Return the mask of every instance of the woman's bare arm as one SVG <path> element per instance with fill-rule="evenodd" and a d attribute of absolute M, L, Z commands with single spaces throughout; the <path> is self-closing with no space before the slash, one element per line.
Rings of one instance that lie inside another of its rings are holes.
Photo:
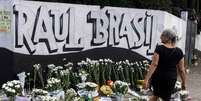
<path fill-rule="evenodd" d="M 145 77 L 144 83 L 144 87 L 142 88 L 147 89 L 148 87 L 149 81 L 152 75 L 157 67 L 159 59 L 159 55 L 157 53 L 154 53 L 153 57 L 152 55 L 152 61 L 151 65 L 150 65 L 147 73 Z"/>
<path fill-rule="evenodd" d="M 179 62 L 177 66 L 178 72 L 180 76 L 182 83 L 182 89 L 186 89 L 186 70 L 184 64 L 184 58 L 182 58 Z"/>

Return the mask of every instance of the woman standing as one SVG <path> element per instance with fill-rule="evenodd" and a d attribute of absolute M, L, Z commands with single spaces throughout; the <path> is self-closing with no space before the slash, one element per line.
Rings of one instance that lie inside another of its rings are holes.
<path fill-rule="evenodd" d="M 181 49 L 177 47 L 175 47 L 176 39 L 176 33 L 173 31 L 168 29 L 163 31 L 160 38 L 162 43 L 164 44 L 160 45 L 157 45 L 152 58 L 152 62 L 149 68 L 147 75 L 145 76 L 144 85 L 144 89 L 147 89 L 149 86 L 149 82 L 153 88 L 153 95 L 150 99 L 150 101 L 157 101 L 159 96 L 161 98 L 165 101 L 170 101 L 171 97 L 171 95 L 173 92 L 177 78 L 177 69 L 181 78 L 182 84 L 182 89 L 186 89 L 186 74 L 184 64 L 184 60 L 183 53 Z"/>

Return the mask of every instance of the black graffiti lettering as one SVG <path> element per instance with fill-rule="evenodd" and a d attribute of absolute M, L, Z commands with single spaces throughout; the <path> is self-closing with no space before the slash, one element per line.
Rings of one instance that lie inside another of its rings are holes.
<path fill-rule="evenodd" d="M 105 9 L 105 8 L 87 13 L 87 23 L 91 23 L 93 27 L 92 28 L 92 33 L 91 40 L 84 40 L 84 33 L 77 31 L 80 26 L 77 27 L 76 11 L 74 7 L 66 9 L 61 11 L 58 9 L 50 9 L 45 6 L 40 6 L 35 12 L 31 10 L 26 7 L 19 5 L 15 6 L 14 5 L 15 23 L 15 30 L 16 34 L 15 39 L 16 42 L 15 47 L 18 48 L 26 48 L 30 54 L 34 54 L 41 45 L 47 47 L 47 52 L 45 49 L 44 53 L 48 54 L 49 53 L 63 52 L 74 51 L 80 51 L 84 49 L 84 41 L 90 41 L 92 46 L 120 47 L 123 45 L 124 48 L 131 49 L 133 50 L 142 48 L 144 46 L 148 46 L 143 49 L 148 49 L 146 54 L 149 55 L 153 54 L 154 47 L 156 43 L 152 42 L 153 40 L 153 34 L 158 33 L 157 28 L 157 18 L 149 12 L 143 13 L 138 13 L 120 12 L 115 9 Z"/>
<path fill-rule="evenodd" d="M 109 20 L 109 32 L 108 45 L 118 45 L 120 42 L 119 33 L 120 27 L 121 15 L 117 12 L 114 10 L 108 10 L 107 13 Z"/>
<path fill-rule="evenodd" d="M 25 46 L 29 53 L 31 54 L 35 53 L 38 46 L 40 45 L 44 45 L 47 47 L 48 53 L 53 53 L 57 52 L 60 47 L 62 51 L 71 51 L 71 50 L 75 51 L 79 51 L 83 49 L 83 41 L 81 35 L 78 35 L 75 31 L 75 10 L 74 8 L 70 8 L 66 11 L 68 12 L 60 12 L 59 10 L 51 9 L 50 10 L 45 6 L 41 6 L 37 9 L 35 13 L 31 10 L 26 7 L 19 5 L 15 5 L 17 6 L 14 6 L 15 22 L 15 33 L 16 31 L 15 42 L 16 40 L 15 47 L 17 48 L 21 48 Z"/>
<path fill-rule="evenodd" d="M 157 22 L 157 18 L 155 16 L 151 16 L 151 26 L 150 39 L 151 41 L 150 42 L 149 49 L 148 49 L 146 54 L 149 55 L 153 55 L 154 49 L 154 45 L 155 47 L 157 43 L 153 43 L 152 41 L 153 39 L 153 34 L 157 33 L 157 25 L 156 27 Z"/>
<path fill-rule="evenodd" d="M 149 46 L 151 42 L 151 37 L 149 36 L 152 36 L 151 29 L 152 31 L 152 26 L 153 18 L 152 20 L 153 16 L 150 14 L 149 13 L 147 10 L 145 14 L 146 15 L 144 24 L 145 34 L 145 40 L 144 44 L 145 46 Z"/>
<path fill-rule="evenodd" d="M 65 29 L 69 29 L 68 28 L 67 24 L 64 23 L 67 23 L 63 21 L 65 20 L 66 21 L 65 19 L 67 18 L 64 18 L 64 14 L 63 13 L 58 11 L 59 10 L 50 10 L 50 16 L 52 17 L 53 21 L 52 26 L 53 24 L 52 28 L 57 42 L 61 42 L 64 41 L 67 36 L 67 30 Z"/>
<path fill-rule="evenodd" d="M 138 38 L 138 40 L 134 42 L 134 46 L 130 48 L 137 49 L 135 48 L 140 48 L 143 44 L 145 40 L 145 36 L 144 27 L 142 24 L 139 24 L 144 22 L 144 18 L 140 15 L 136 14 L 132 22 L 131 21 L 132 24 L 130 25 L 133 25 L 133 29 L 134 29 L 136 34 Z"/>
<path fill-rule="evenodd" d="M 56 46 L 56 42 L 53 32 L 52 27 L 52 23 L 48 23 L 52 21 L 51 20 L 50 16 L 48 12 L 48 10 L 45 6 L 43 7 L 38 8 L 41 9 L 37 12 L 39 12 L 39 18 L 37 20 L 35 32 L 34 39 L 33 41 L 36 43 L 39 42 L 44 42 L 46 45 L 49 52 L 50 53 L 56 52 L 58 49 L 57 44 Z"/>
<path fill-rule="evenodd" d="M 126 37 L 127 41 L 127 43 L 129 50 L 133 45 L 134 47 L 134 42 L 133 37 L 134 39 L 134 34 L 132 33 L 135 33 L 133 29 L 132 28 L 131 24 L 132 18 L 127 14 L 122 14 L 122 21 L 120 29 L 120 37 Z"/>
<path fill-rule="evenodd" d="M 16 35 L 15 36 L 15 47 L 23 47 L 24 43 L 27 48 L 30 54 L 34 53 L 36 50 L 36 49 L 34 45 L 31 40 L 34 23 L 33 20 L 30 19 L 30 16 L 35 16 L 32 14 L 34 13 L 28 10 L 30 9 L 26 8 L 26 9 L 22 7 L 16 6 L 15 4 L 14 8 L 15 20 L 15 28 L 16 26 L 15 31 Z"/>
<path fill-rule="evenodd" d="M 78 37 L 78 35 L 76 36 L 77 33 L 75 31 L 75 24 L 76 26 L 75 21 L 75 8 L 69 8 L 69 9 L 66 14 L 67 14 L 68 14 L 68 18 L 67 15 L 65 15 L 65 20 L 63 21 L 69 22 L 65 24 L 67 25 L 68 23 L 68 33 L 67 38 L 65 35 L 66 40 L 66 44 L 64 44 L 63 49 L 63 51 L 80 51 L 84 48 L 82 40 L 82 37 Z M 81 36 L 80 33 L 79 36 Z M 67 18 L 69 19 L 66 19 Z"/>
<path fill-rule="evenodd" d="M 139 13 L 129 15 L 129 13 L 121 13 L 114 12 L 116 11 L 112 9 L 106 10 L 102 9 L 97 11 L 92 11 L 88 13 L 87 18 L 87 22 L 93 24 L 93 27 L 92 32 L 93 32 L 91 44 L 92 46 L 95 45 L 103 45 L 106 41 L 108 46 L 112 46 L 119 45 L 121 39 L 125 38 L 127 42 L 128 49 L 138 49 L 144 45 L 145 46 L 149 46 L 149 48 L 147 51 L 147 55 L 151 55 L 153 52 L 153 45 L 152 41 L 153 33 L 157 33 L 155 17 L 148 12 L 148 10 L 145 14 Z M 104 13 L 104 17 L 103 15 Z"/>
<path fill-rule="evenodd" d="M 93 23 L 93 27 L 92 32 L 93 32 L 91 44 L 93 46 L 100 45 L 104 44 L 107 40 L 108 36 L 108 32 L 107 30 L 109 21 L 108 23 L 108 19 L 105 13 L 100 11 L 92 11 L 88 13 L 87 16 L 87 22 L 89 23 Z"/>

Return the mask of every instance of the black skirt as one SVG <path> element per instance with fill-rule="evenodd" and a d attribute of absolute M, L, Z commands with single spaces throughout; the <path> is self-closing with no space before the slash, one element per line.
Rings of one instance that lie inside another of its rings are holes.
<path fill-rule="evenodd" d="M 174 91 L 176 80 L 177 79 L 165 78 L 158 77 L 156 78 L 152 78 L 151 83 L 152 88 L 153 86 L 153 91 L 154 95 L 159 97 L 163 99 L 165 101 L 169 101 L 171 99 L 171 95 Z"/>

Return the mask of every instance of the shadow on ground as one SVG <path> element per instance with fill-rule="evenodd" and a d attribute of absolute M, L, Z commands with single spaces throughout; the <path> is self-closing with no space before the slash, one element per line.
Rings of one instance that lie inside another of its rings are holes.
<path fill-rule="evenodd" d="M 190 71 L 188 77 L 188 89 L 190 93 L 191 98 L 192 96 L 192 101 L 201 101 L 201 54 L 197 54 L 198 59 L 196 61 L 190 68 L 189 67 Z"/>

